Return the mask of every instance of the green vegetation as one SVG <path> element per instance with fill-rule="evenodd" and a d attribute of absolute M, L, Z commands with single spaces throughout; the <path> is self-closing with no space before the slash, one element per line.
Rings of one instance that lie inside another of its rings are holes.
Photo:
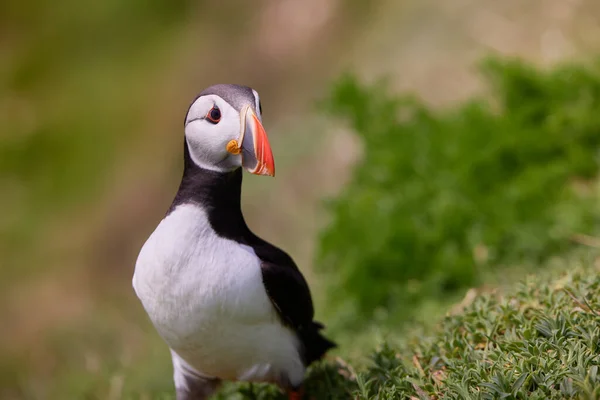
<path fill-rule="evenodd" d="M 74 208 L 101 194 L 122 150 L 141 129 L 140 124 L 144 119 L 143 99 L 154 89 L 148 82 L 155 82 L 157 71 L 165 66 L 170 44 L 167 40 L 186 13 L 185 4 L 160 0 L 151 3 L 110 1 L 91 4 L 68 0 L 56 4 L 37 2 L 33 8 L 31 4 L 14 1 L 3 2 L 0 6 L 0 25 L 7 30 L 7 48 L 0 74 L 1 105 L 0 122 L 5 132 L 0 149 L 0 205 L 12 212 L 0 226 L 0 250 L 3 260 L 0 287 L 43 263 L 39 247 L 47 222 L 58 213 Z M 38 249 L 25 258 L 31 247 Z"/>
<path fill-rule="evenodd" d="M 560 399 L 580 396 L 587 399 L 597 399 L 600 394 L 600 302 L 597 294 L 600 289 L 600 277 L 596 269 L 576 269 L 572 272 L 566 273 L 554 280 L 530 278 L 523 283 L 509 296 L 485 295 L 477 298 L 459 314 L 446 317 L 434 334 L 416 341 L 414 345 L 398 350 L 385 348 L 373 355 L 373 367 L 358 377 L 360 399 L 396 399 L 411 396 L 422 399 L 432 397 L 450 399 Z"/>
<path fill-rule="evenodd" d="M 364 87 L 351 77 L 345 77 L 336 84 L 328 106 L 334 113 L 348 119 L 364 144 L 364 154 L 343 194 L 330 204 L 333 220 L 323 233 L 320 248 L 319 268 L 329 276 L 331 300 L 349 321 L 357 321 L 356 314 L 369 316 L 379 307 L 398 320 L 407 318 L 425 298 L 444 302 L 459 290 L 483 282 L 487 272 L 497 272 L 508 266 L 538 263 L 569 250 L 574 244 L 572 235 L 597 231 L 600 224 L 598 199 L 588 182 L 598 173 L 600 138 L 600 63 L 591 67 L 569 66 L 550 71 L 540 71 L 516 61 L 488 61 L 483 70 L 491 82 L 493 104 L 483 99 L 476 99 L 449 111 L 434 111 L 412 99 L 392 97 L 382 84 Z"/>

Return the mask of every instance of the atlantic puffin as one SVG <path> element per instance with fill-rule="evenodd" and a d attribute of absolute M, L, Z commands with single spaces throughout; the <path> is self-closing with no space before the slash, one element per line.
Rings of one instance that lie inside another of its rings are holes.
<path fill-rule="evenodd" d="M 258 93 L 250 87 L 230 84 L 218 84 L 205 89 L 191 103 L 184 120 L 184 166 L 182 180 L 174 199 L 165 216 L 143 246 L 137 259 L 133 279 L 133 288 L 158 333 L 170 348 L 174 372 L 174 382 L 177 400 L 199 400 L 207 398 L 216 391 L 222 381 L 274 382 L 287 392 L 290 399 L 300 399 L 307 367 L 337 345 L 321 334 L 322 324 L 314 320 L 314 309 L 310 291 L 305 279 L 292 259 L 287 253 L 255 235 L 246 224 L 241 209 L 242 168 L 255 175 L 275 176 L 273 155 L 262 121 L 262 108 Z"/>

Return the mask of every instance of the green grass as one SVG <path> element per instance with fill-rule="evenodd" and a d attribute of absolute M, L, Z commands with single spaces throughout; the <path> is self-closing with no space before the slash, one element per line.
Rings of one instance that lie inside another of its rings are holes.
<path fill-rule="evenodd" d="M 530 277 L 506 295 L 492 294 L 478 297 L 459 314 L 446 317 L 433 335 L 421 339 L 403 349 L 384 348 L 373 355 L 373 366 L 358 377 L 360 399 L 388 399 L 412 396 L 423 398 L 434 395 L 438 398 L 491 399 L 497 398 L 520 399 L 555 399 L 576 397 L 595 399 L 600 395 L 600 304 L 597 294 L 600 289 L 600 277 L 597 269 L 572 266 L 570 272 L 560 274 L 553 279 Z"/>

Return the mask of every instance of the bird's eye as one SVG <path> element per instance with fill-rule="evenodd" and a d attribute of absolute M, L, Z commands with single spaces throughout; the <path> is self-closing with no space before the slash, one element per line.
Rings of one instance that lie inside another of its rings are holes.
<path fill-rule="evenodd" d="M 206 119 L 210 122 L 214 124 L 216 124 L 220 121 L 221 117 L 221 113 L 218 107 L 215 104 L 207 114 Z"/>
<path fill-rule="evenodd" d="M 263 112 L 262 109 L 262 105 L 260 101 L 259 102 L 259 111 L 262 117 Z"/>

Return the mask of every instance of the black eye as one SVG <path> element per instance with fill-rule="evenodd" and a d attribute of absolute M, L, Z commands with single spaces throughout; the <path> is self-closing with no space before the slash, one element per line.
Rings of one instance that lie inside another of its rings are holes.
<path fill-rule="evenodd" d="M 218 107 L 215 104 L 208 113 L 206 117 L 207 120 L 212 123 L 215 124 L 219 122 L 221 118 L 221 113 Z"/>
<path fill-rule="evenodd" d="M 262 117 L 263 112 L 262 109 L 262 105 L 260 101 L 259 102 L 259 111 Z"/>

